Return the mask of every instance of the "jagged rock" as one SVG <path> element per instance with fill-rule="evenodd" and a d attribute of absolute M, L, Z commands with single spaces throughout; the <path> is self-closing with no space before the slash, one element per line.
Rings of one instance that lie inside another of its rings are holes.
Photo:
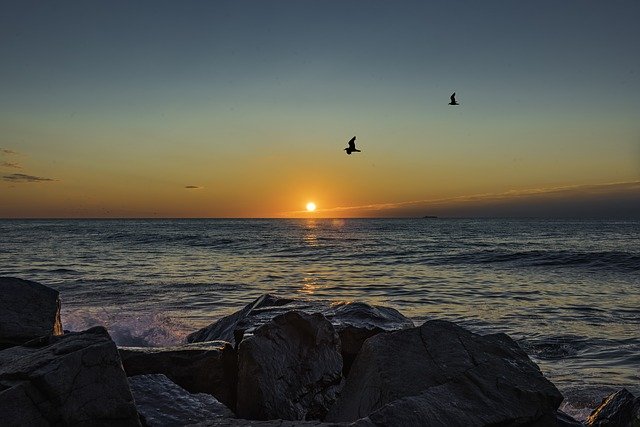
<path fill-rule="evenodd" d="M 334 402 L 342 384 L 342 361 L 339 338 L 330 322 L 320 313 L 310 314 L 293 311 L 278 316 L 255 330 L 254 334 L 241 342 L 238 351 L 238 391 L 236 411 L 238 417 L 257 420 L 282 419 L 289 420 L 322 419 L 329 408 Z"/>
<path fill-rule="evenodd" d="M 563 398 L 554 385 L 544 378 L 539 369 L 509 336 L 502 334 L 481 336 L 470 332 L 452 323 L 443 321 L 427 321 L 420 327 L 374 336 L 366 341 L 356 359 L 339 399 L 326 417 L 327 421 L 355 421 L 366 416 L 356 425 L 415 426 L 465 426 L 504 425 L 548 420 L 553 426 L 557 409 Z"/>
<path fill-rule="evenodd" d="M 571 416 L 560 410 L 558 410 L 556 414 L 556 427 L 582 427 L 585 425 L 578 421 Z"/>
<path fill-rule="evenodd" d="M 3 425 L 105 425 L 140 426 L 134 403 L 116 347 L 104 328 L 96 327 L 83 332 L 55 336 L 43 337 L 3 351 L 0 360 L 0 410 Z"/>
<path fill-rule="evenodd" d="M 0 277 L 0 319 L 0 349 L 20 344 L 41 336 L 62 334 L 62 327 L 60 317 L 60 301 L 58 291 L 38 283 L 11 277 Z"/>
<path fill-rule="evenodd" d="M 232 418 L 219 418 L 200 423 L 189 425 L 193 427 L 197 426 L 202 427 L 345 427 L 351 424 L 337 423 L 326 423 L 318 420 L 302 421 L 291 421 L 278 419 L 276 420 L 261 421 Z"/>
<path fill-rule="evenodd" d="M 592 412 L 585 422 L 586 426 L 593 427 L 633 427 L 640 426 L 640 398 L 637 398 L 624 388 L 605 397 L 598 407 Z"/>
<path fill-rule="evenodd" d="M 414 326 L 412 321 L 393 308 L 382 306 L 373 306 L 362 302 L 342 303 L 333 303 L 275 297 L 269 294 L 265 294 L 237 312 L 223 318 L 202 329 L 191 334 L 187 338 L 187 342 L 195 342 L 217 340 L 227 341 L 236 346 L 242 341 L 243 337 L 251 335 L 255 329 L 271 320 L 278 315 L 294 310 L 309 313 L 321 313 L 333 324 L 341 339 L 345 371 L 347 373 L 362 344 L 367 338 L 384 331 L 392 331 L 409 328 Z"/>
<path fill-rule="evenodd" d="M 223 404 L 210 395 L 202 393 L 192 394 L 174 383 L 163 374 L 135 375 L 128 379 L 132 393 L 135 399 L 136 406 L 142 421 L 146 426 L 153 427 L 186 425 L 186 424 L 202 422 L 212 419 L 234 417 L 233 413 Z"/>
<path fill-rule="evenodd" d="M 235 408 L 237 376 L 237 359 L 235 350 L 229 343 L 221 341 L 213 341 L 173 347 L 163 347 L 157 348 L 121 347 L 119 350 L 124 369 L 128 376 L 147 374 L 164 374 L 172 381 L 189 392 L 194 393 L 207 393 L 212 395 L 230 408 Z"/>

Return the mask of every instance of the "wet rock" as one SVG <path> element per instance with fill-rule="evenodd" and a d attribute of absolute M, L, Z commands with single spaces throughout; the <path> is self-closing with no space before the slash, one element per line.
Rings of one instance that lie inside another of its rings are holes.
<path fill-rule="evenodd" d="M 0 277 L 0 331 L 0 349 L 20 344 L 41 336 L 62 334 L 62 327 L 60 317 L 60 301 L 58 291 L 38 283 L 11 277 Z"/>
<path fill-rule="evenodd" d="M 339 399 L 326 418 L 327 421 L 354 421 L 364 417 L 356 425 L 423 426 L 481 426 L 493 424 L 528 423 L 546 420 L 552 425 L 562 396 L 552 383 L 545 379 L 538 368 L 512 339 L 503 334 L 481 336 L 470 332 L 452 323 L 443 321 L 427 321 L 420 327 L 374 336 L 366 341 L 356 359 Z"/>
<path fill-rule="evenodd" d="M 144 424 L 151 427 L 184 425 L 194 423 L 202 422 L 212 419 L 234 417 L 233 413 L 223 404 L 210 395 L 202 393 L 192 394 L 174 383 L 164 375 L 159 374 L 133 376 L 129 378 L 130 389 L 135 399 L 137 409 Z"/>
<path fill-rule="evenodd" d="M 236 353 L 229 343 L 221 341 L 197 343 L 182 346 L 153 348 L 145 347 L 121 347 L 119 350 L 124 369 L 128 376 L 147 374 L 164 374 L 172 381 L 189 392 L 194 393 L 207 393 L 219 400 L 230 408 L 235 408 L 235 401 L 237 377 L 237 360 Z"/>
<path fill-rule="evenodd" d="M 59 336 L 43 337 L 3 351 L 0 360 L 0 410 L 3 425 L 110 425 L 139 426 L 138 416 L 121 362 L 115 345 L 104 328 L 96 327 L 86 331 Z"/>
<path fill-rule="evenodd" d="M 607 396 L 586 420 L 585 425 L 591 427 L 633 427 L 640 426 L 640 398 L 637 398 L 625 389 L 622 389 Z"/>
<path fill-rule="evenodd" d="M 238 391 L 236 412 L 239 417 L 258 420 L 281 419 L 289 420 L 322 419 L 335 400 L 342 384 L 342 361 L 339 338 L 330 322 L 320 313 L 310 314 L 293 311 L 278 316 L 255 330 L 254 334 L 241 342 L 238 349 Z"/>
<path fill-rule="evenodd" d="M 392 331 L 409 328 L 414 326 L 412 321 L 393 308 L 382 306 L 373 306 L 362 302 L 342 303 L 333 303 L 275 297 L 269 294 L 265 294 L 237 312 L 221 319 L 202 329 L 191 334 L 187 338 L 187 342 L 195 342 L 215 340 L 226 340 L 236 346 L 242 341 L 243 337 L 251 335 L 255 329 L 277 316 L 293 310 L 309 313 L 321 313 L 333 324 L 341 339 L 344 363 L 346 373 L 364 341 L 375 334 L 385 331 Z"/>

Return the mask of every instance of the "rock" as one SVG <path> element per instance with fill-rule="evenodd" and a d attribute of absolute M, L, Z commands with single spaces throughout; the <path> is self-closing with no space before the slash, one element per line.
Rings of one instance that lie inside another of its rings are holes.
<path fill-rule="evenodd" d="M 581 427 L 585 425 L 578 421 L 569 415 L 559 409 L 556 414 L 556 427 Z"/>
<path fill-rule="evenodd" d="M 58 291 L 35 282 L 9 277 L 0 277 L 0 319 L 0 349 L 20 344 L 41 336 L 62 334 L 62 326 L 60 318 L 60 301 Z"/>
<path fill-rule="evenodd" d="M 164 375 L 159 374 L 133 376 L 129 378 L 130 388 L 135 400 L 137 409 L 144 424 L 151 427 L 162 426 L 175 426 L 201 422 L 216 418 L 225 418 L 234 417 L 233 413 L 223 404 L 210 395 L 202 393 L 192 394 L 174 383 Z"/>
<path fill-rule="evenodd" d="M 640 398 L 636 398 L 624 388 L 605 397 L 598 407 L 596 408 L 586 420 L 585 425 L 591 427 L 614 427 L 640 426 Z"/>
<path fill-rule="evenodd" d="M 104 328 L 96 327 L 83 332 L 41 338 L 31 341 L 20 347 L 14 347 L 1 352 L 0 363 L 0 410 L 3 425 L 105 425 L 140 426 L 137 413 L 124 371 L 115 345 Z"/>
<path fill-rule="evenodd" d="M 153 348 L 123 347 L 119 348 L 124 369 L 128 376 L 147 374 L 164 374 L 172 381 L 189 392 L 194 393 L 207 393 L 219 400 L 230 408 L 235 409 L 237 374 L 237 361 L 236 352 L 230 344 L 222 341 L 189 344 L 182 346 Z"/>
<path fill-rule="evenodd" d="M 342 361 L 339 338 L 330 322 L 323 315 L 292 311 L 279 316 L 255 330 L 254 334 L 241 342 L 238 349 L 238 391 L 236 411 L 238 417 L 257 420 L 282 419 L 289 420 L 322 419 L 329 408 L 334 402 L 342 384 Z"/>
<path fill-rule="evenodd" d="M 229 418 L 219 418 L 200 423 L 190 425 L 190 426 L 211 427 L 345 427 L 351 424 L 337 423 L 327 423 L 316 420 L 306 421 L 291 421 L 278 419 L 276 420 L 261 421 Z"/>
<path fill-rule="evenodd" d="M 384 331 L 392 331 L 409 328 L 414 326 L 412 321 L 393 308 L 382 306 L 373 306 L 362 302 L 342 303 L 334 303 L 311 301 L 276 297 L 269 294 L 265 294 L 235 313 L 225 317 L 200 330 L 190 334 L 187 338 L 187 342 L 195 342 L 217 340 L 225 340 L 236 346 L 242 341 L 243 337 L 251 335 L 255 329 L 271 320 L 278 315 L 294 310 L 309 313 L 322 313 L 333 324 L 341 339 L 345 371 L 347 373 L 362 344 L 367 338 Z"/>
<path fill-rule="evenodd" d="M 503 334 L 480 336 L 447 321 L 427 321 L 420 327 L 373 336 L 365 342 L 355 361 L 339 399 L 326 417 L 327 421 L 354 421 L 364 417 L 357 425 L 424 426 L 482 426 L 491 424 L 530 423 L 540 420 L 549 420 L 550 425 L 554 424 L 556 411 L 563 398 L 552 383 L 545 379 L 538 368 L 512 339 Z"/>

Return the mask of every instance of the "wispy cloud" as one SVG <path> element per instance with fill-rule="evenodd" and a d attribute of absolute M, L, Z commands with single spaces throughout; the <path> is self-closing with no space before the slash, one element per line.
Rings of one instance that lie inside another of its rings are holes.
<path fill-rule="evenodd" d="M 18 155 L 19 153 L 13 150 L 6 148 L 0 148 L 0 153 L 4 154 L 5 155 Z"/>
<path fill-rule="evenodd" d="M 515 200 L 528 197 L 546 195 L 544 196 L 562 195 L 567 193 L 578 194 L 603 194 L 612 191 L 640 191 L 640 181 L 633 181 L 629 182 L 620 182 L 586 185 L 573 185 L 514 190 L 497 193 L 483 193 L 453 197 L 415 200 L 399 202 L 370 204 L 354 206 L 341 206 L 316 210 L 316 212 L 328 213 L 353 212 L 375 212 L 423 206 L 436 208 L 436 207 L 484 202 L 496 202 L 508 200 Z M 286 212 L 287 215 L 305 214 L 306 210 Z"/>
<path fill-rule="evenodd" d="M 12 168 L 17 169 L 22 169 L 22 167 L 19 163 L 15 162 L 3 161 L 1 162 L 0 163 L 0 167 Z"/>
<path fill-rule="evenodd" d="M 1 178 L 5 181 L 13 183 L 24 183 L 41 182 L 45 182 L 56 181 L 56 179 L 36 176 L 18 173 L 13 174 L 5 175 Z"/>
<path fill-rule="evenodd" d="M 190 185 L 188 185 L 183 188 L 191 190 L 197 190 L 204 189 L 204 187 L 202 186 Z"/>

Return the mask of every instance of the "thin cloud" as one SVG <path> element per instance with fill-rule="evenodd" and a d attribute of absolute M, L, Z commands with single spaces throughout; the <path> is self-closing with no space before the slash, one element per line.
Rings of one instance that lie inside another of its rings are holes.
<path fill-rule="evenodd" d="M 18 155 L 19 153 L 13 150 L 5 148 L 0 148 L 0 153 L 7 155 Z"/>
<path fill-rule="evenodd" d="M 0 167 L 12 168 L 17 169 L 22 169 L 22 167 L 19 163 L 15 162 L 2 161 L 1 163 L 0 161 Z"/>
<path fill-rule="evenodd" d="M 511 190 L 499 193 L 483 193 L 471 195 L 443 198 L 415 200 L 400 202 L 371 204 L 355 206 L 340 206 L 331 208 L 317 209 L 316 212 L 330 213 L 335 212 L 362 211 L 383 211 L 404 208 L 417 207 L 421 205 L 426 205 L 432 207 L 436 207 L 446 205 L 479 202 L 492 202 L 522 198 L 541 195 L 550 195 L 561 194 L 567 192 L 574 192 L 583 194 L 606 193 L 612 190 L 635 190 L 640 191 L 640 181 L 632 181 L 630 182 L 621 182 L 587 185 L 574 185 L 515 190 Z M 287 214 L 302 214 L 308 212 L 305 210 L 287 212 Z"/>
<path fill-rule="evenodd" d="M 196 190 L 204 189 L 204 187 L 202 186 L 190 185 L 188 185 L 184 187 L 185 189 Z"/>
<path fill-rule="evenodd" d="M 1 178 L 5 181 L 13 183 L 24 183 L 41 182 L 45 182 L 56 181 L 56 179 L 41 177 L 18 173 L 14 173 L 16 174 L 5 175 Z"/>

